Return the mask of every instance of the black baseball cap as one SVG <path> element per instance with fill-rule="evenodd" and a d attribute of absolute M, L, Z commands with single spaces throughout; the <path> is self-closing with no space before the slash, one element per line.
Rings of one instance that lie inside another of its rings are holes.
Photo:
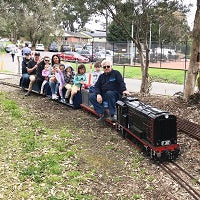
<path fill-rule="evenodd" d="M 40 53 L 39 52 L 35 52 L 34 56 L 35 55 L 36 56 L 40 56 Z"/>

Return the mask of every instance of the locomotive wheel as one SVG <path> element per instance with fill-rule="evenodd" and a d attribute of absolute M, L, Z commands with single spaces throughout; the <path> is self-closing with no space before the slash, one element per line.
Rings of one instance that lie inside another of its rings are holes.
<path fill-rule="evenodd" d="M 124 139 L 126 138 L 126 133 L 123 128 L 121 130 L 121 134 Z"/>
<path fill-rule="evenodd" d="M 116 129 L 120 136 L 125 139 L 127 134 L 126 135 L 126 131 L 124 131 L 124 130 L 118 123 L 116 126 Z"/>

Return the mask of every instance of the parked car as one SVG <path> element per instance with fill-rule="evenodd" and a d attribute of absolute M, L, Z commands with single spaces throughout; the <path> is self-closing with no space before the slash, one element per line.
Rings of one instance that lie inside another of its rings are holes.
<path fill-rule="evenodd" d="M 16 48 L 16 45 L 12 44 L 8 44 L 5 48 L 5 50 L 8 54 L 9 53 L 11 52 L 12 48 Z"/>
<path fill-rule="evenodd" d="M 83 56 L 82 56 L 76 52 L 64 52 L 57 55 L 62 59 L 66 61 L 76 62 L 76 61 L 81 63 L 85 63 L 89 62 L 89 59 Z"/>
<path fill-rule="evenodd" d="M 75 45 L 74 49 L 76 52 L 82 50 L 84 48 L 80 45 Z"/>
<path fill-rule="evenodd" d="M 71 47 L 69 45 L 64 44 L 62 45 L 61 46 L 61 47 L 60 51 L 63 52 L 71 51 Z"/>
<path fill-rule="evenodd" d="M 36 44 L 36 46 L 35 50 L 38 51 L 44 51 L 45 49 L 43 44 Z"/>
<path fill-rule="evenodd" d="M 83 49 L 85 50 L 92 51 L 92 47 L 94 50 L 94 47 L 90 44 L 86 44 L 88 45 L 84 45 Z"/>
<path fill-rule="evenodd" d="M 0 42 L 8 42 L 10 40 L 7 38 L 0 38 Z"/>
<path fill-rule="evenodd" d="M 104 60 L 105 59 L 112 60 L 113 58 L 113 51 L 107 50 L 105 51 L 100 51 L 96 53 L 97 56 L 99 60 Z"/>
<path fill-rule="evenodd" d="M 85 57 L 89 59 L 90 62 L 96 62 L 97 60 L 97 56 L 93 53 L 94 54 L 91 53 L 87 50 L 83 50 L 76 52 L 80 54 L 80 55 Z"/>
<path fill-rule="evenodd" d="M 48 51 L 53 52 L 58 52 L 58 44 L 56 43 L 51 43 L 48 48 Z"/>

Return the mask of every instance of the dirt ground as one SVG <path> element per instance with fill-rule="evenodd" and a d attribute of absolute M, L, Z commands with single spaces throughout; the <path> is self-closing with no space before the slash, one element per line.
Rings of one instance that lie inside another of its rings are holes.
<path fill-rule="evenodd" d="M 192 199 L 185 191 L 184 189 L 175 182 L 157 165 L 144 156 L 125 140 L 122 139 L 112 128 L 98 125 L 95 117 L 83 110 L 74 110 L 63 105 L 49 100 L 50 99 L 35 95 L 28 97 L 24 97 L 24 93 L 18 89 L 0 85 L 0 90 L 9 93 L 9 98 L 13 99 L 19 106 L 29 110 L 30 114 L 38 118 L 42 119 L 44 124 L 50 127 L 58 127 L 65 123 L 69 124 L 74 133 L 77 134 L 77 144 L 81 149 L 78 156 L 79 164 L 78 166 L 79 170 L 96 169 L 96 179 L 85 184 L 82 188 L 85 193 L 94 195 L 98 199 L 150 199 L 154 200 L 167 199 L 177 199 L 181 200 Z M 185 118 L 200 125 L 200 104 L 190 105 L 186 104 L 181 98 L 177 97 L 149 96 L 142 96 L 135 94 L 138 98 L 147 103 L 170 112 L 178 116 Z M 190 174 L 199 179 L 200 169 L 200 160 L 199 156 L 200 150 L 200 145 L 198 141 L 178 132 L 178 142 L 181 148 L 181 153 L 176 162 L 186 169 Z M 198 187 L 196 184 L 194 187 Z"/>

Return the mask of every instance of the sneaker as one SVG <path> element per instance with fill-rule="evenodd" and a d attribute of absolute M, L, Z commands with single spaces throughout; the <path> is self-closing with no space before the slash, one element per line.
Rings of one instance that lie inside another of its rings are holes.
<path fill-rule="evenodd" d="M 69 98 L 66 98 L 65 101 L 67 103 L 69 103 Z"/>
<path fill-rule="evenodd" d="M 66 103 L 65 99 L 63 98 L 61 98 L 60 102 L 62 103 Z"/>
<path fill-rule="evenodd" d="M 29 91 L 25 93 L 25 96 L 30 96 L 30 91 Z"/>
<path fill-rule="evenodd" d="M 22 87 L 21 90 L 23 92 L 25 92 L 26 91 L 24 87 Z"/>
<path fill-rule="evenodd" d="M 98 123 L 104 123 L 106 119 L 108 116 L 107 112 L 104 112 L 104 114 L 102 114 L 98 120 Z"/>
<path fill-rule="evenodd" d="M 52 94 L 52 98 L 53 100 L 57 100 L 58 98 L 59 97 L 55 94 Z"/>
<path fill-rule="evenodd" d="M 70 98 L 69 102 L 72 106 L 73 102 Z"/>
<path fill-rule="evenodd" d="M 117 120 L 115 115 L 111 116 L 108 118 L 111 122 L 116 122 L 116 120 Z"/>

